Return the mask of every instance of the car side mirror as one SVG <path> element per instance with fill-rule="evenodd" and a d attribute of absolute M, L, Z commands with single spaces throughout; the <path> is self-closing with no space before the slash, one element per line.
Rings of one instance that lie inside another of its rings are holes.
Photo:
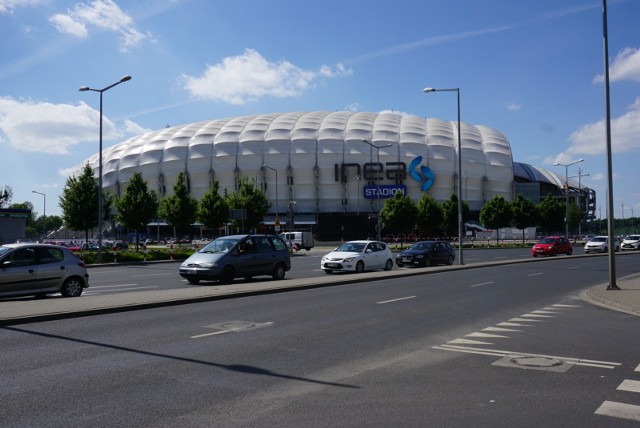
<path fill-rule="evenodd" d="M 372 249 L 368 249 L 364 252 L 369 253 L 373 252 Z"/>

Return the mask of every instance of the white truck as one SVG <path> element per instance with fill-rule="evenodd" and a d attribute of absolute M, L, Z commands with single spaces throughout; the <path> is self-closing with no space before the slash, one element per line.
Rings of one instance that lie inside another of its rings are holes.
<path fill-rule="evenodd" d="M 308 251 L 314 247 L 314 240 L 311 232 L 292 231 L 290 232 L 284 232 L 279 235 L 282 239 L 286 241 L 290 248 L 299 251 L 300 249 L 304 249 Z"/>

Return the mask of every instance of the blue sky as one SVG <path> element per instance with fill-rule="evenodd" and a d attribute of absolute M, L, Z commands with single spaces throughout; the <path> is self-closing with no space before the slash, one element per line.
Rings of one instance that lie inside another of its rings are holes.
<path fill-rule="evenodd" d="M 101 89 L 130 74 L 132 79 L 104 93 L 104 148 L 143 132 L 196 121 L 252 114 L 294 111 L 392 111 L 456 121 L 456 93 L 422 93 L 423 87 L 461 88 L 461 121 L 494 127 L 506 135 L 511 144 L 514 160 L 542 166 L 564 175 L 565 169 L 552 163 L 567 164 L 582 158 L 585 162 L 569 167 L 569 176 L 583 174 L 581 181 L 598 192 L 597 216 L 606 218 L 606 166 L 604 52 L 601 0 L 436 0 L 366 0 L 307 2 L 296 0 L 160 0 L 112 1 L 0 0 L 0 188 L 9 185 L 14 191 L 12 202 L 30 201 L 41 215 L 44 199 L 31 191 L 46 193 L 46 215 L 61 215 L 58 200 L 70 171 L 98 151 L 99 93 L 77 91 L 82 85 Z M 640 25 L 640 0 L 608 0 L 608 17 L 614 210 L 615 218 L 640 216 Z"/>

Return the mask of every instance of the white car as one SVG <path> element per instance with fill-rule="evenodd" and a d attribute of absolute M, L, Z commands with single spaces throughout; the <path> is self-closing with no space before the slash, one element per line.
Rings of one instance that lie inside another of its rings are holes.
<path fill-rule="evenodd" d="M 622 242 L 621 246 L 621 250 L 636 250 L 640 249 L 640 235 L 627 235 Z"/>
<path fill-rule="evenodd" d="M 366 270 L 383 269 L 387 271 L 393 269 L 393 259 L 391 250 L 386 243 L 377 241 L 361 240 L 343 243 L 333 251 L 322 257 L 321 264 L 321 268 L 325 273 L 329 274 L 337 271 L 362 272 Z"/>
<path fill-rule="evenodd" d="M 609 251 L 609 243 L 608 236 L 596 236 L 586 243 L 584 247 L 584 252 L 588 254 L 588 253 L 595 252 L 605 253 Z M 620 248 L 617 238 L 614 238 L 614 244 L 613 242 L 614 251 L 618 252 Z"/>

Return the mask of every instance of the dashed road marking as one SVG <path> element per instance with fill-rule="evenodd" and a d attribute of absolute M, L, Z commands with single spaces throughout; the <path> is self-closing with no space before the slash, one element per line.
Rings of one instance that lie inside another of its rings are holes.
<path fill-rule="evenodd" d="M 408 297 L 404 297 L 393 299 L 390 300 L 377 302 L 377 304 L 383 304 L 396 302 L 405 300 L 412 299 L 416 298 L 418 296 L 406 296 Z"/>
<path fill-rule="evenodd" d="M 635 421 L 640 421 L 640 406 L 628 404 L 609 401 L 605 401 L 595 412 L 595 414 L 599 415 L 615 417 Z"/>

